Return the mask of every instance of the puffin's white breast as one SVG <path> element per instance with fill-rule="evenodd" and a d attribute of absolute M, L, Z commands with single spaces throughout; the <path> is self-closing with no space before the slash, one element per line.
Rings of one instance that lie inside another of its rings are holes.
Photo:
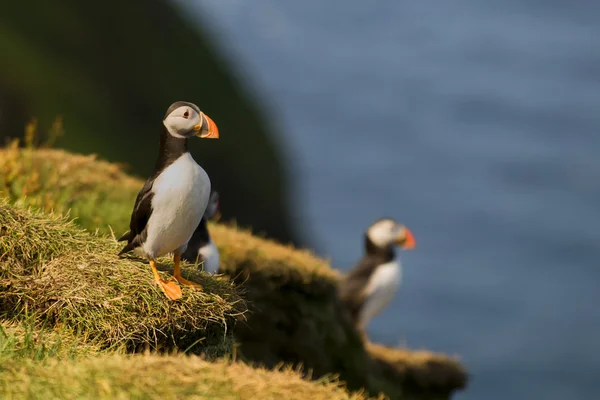
<path fill-rule="evenodd" d="M 148 257 L 153 258 L 172 252 L 187 244 L 200 221 L 207 206 L 211 189 L 210 179 L 204 170 L 195 162 L 190 153 L 185 153 L 159 174 L 153 184 L 152 213 L 147 224 L 147 238 L 143 246 L 144 250 Z"/>
<path fill-rule="evenodd" d="M 202 261 L 203 259 L 203 270 L 209 273 L 214 273 L 218 271 L 220 261 L 220 257 L 219 252 L 217 248 L 211 240 L 208 244 L 200 248 L 198 252 Z"/>
<path fill-rule="evenodd" d="M 360 314 L 360 320 L 363 327 L 366 327 L 372 318 L 379 314 L 391 301 L 398 289 L 401 281 L 401 264 L 396 260 L 383 264 L 377 267 L 369 279 L 363 294 L 367 297 Z"/>

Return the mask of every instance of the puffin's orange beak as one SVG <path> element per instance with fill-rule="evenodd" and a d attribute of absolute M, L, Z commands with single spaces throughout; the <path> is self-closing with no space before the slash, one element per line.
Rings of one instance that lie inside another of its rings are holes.
<path fill-rule="evenodd" d="M 201 138 L 218 139 L 219 137 L 219 132 L 217 126 L 211 118 L 206 115 L 207 114 L 202 113 L 203 123 L 195 126 L 194 129 L 199 132 L 195 135 Z"/>
<path fill-rule="evenodd" d="M 412 233 L 408 228 L 404 227 L 401 233 L 398 237 L 396 241 L 396 242 L 401 248 L 406 250 L 413 249 L 416 247 L 416 242 L 414 237 Z"/>

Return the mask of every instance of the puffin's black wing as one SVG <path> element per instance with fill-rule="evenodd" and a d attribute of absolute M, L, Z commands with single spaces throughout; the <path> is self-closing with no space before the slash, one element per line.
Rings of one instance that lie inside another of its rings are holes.
<path fill-rule="evenodd" d="M 151 202 L 153 197 L 153 193 L 151 189 L 155 179 L 148 179 L 138 194 L 136 200 L 132 213 L 130 223 L 130 230 L 123 235 L 118 241 L 122 241 L 127 240 L 128 244 L 123 248 L 119 254 L 120 255 L 124 254 L 143 244 L 146 234 L 146 226 L 152 212 Z"/>
<path fill-rule="evenodd" d="M 349 312 L 354 322 L 358 322 L 360 311 L 366 299 L 364 291 L 374 270 L 381 264 L 380 260 L 376 257 L 365 256 L 361 260 L 355 267 L 340 283 L 338 291 L 340 299 Z"/>

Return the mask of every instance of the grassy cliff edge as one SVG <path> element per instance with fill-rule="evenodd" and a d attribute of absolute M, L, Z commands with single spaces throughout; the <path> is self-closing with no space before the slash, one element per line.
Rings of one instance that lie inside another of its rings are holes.
<path fill-rule="evenodd" d="M 217 385 L 202 386 L 206 376 L 199 372 L 198 382 L 189 383 L 189 374 L 181 372 L 189 393 L 212 393 L 208 398 L 249 398 L 257 389 L 234 380 L 237 374 L 263 379 L 261 399 L 287 386 L 282 379 L 298 380 L 298 385 L 317 385 L 309 398 L 355 398 L 330 379 L 337 376 L 346 388 L 375 395 L 382 393 L 393 399 L 428 399 L 449 398 L 454 391 L 466 387 L 466 371 L 456 359 L 438 354 L 390 348 L 365 342 L 351 326 L 336 297 L 337 272 L 324 261 L 303 250 L 299 250 L 254 236 L 249 232 L 231 225 L 211 224 L 211 233 L 222 254 L 222 270 L 229 279 L 217 279 L 200 272 L 193 266 L 186 266 L 185 273 L 205 287 L 204 293 L 185 290 L 182 302 L 169 303 L 153 284 L 148 267 L 137 259 L 117 259 L 118 245 L 111 233 L 118 235 L 127 228 L 128 214 L 142 182 L 123 173 L 118 166 L 97 160 L 92 156 L 82 156 L 51 149 L 23 149 L 13 146 L 0 150 L 0 197 L 8 199 L 0 204 L 0 321 L 5 328 L 0 335 L 0 356 L 11 360 L 0 368 L 0 390 L 7 390 L 6 379 L 20 379 L 15 370 L 25 371 L 41 386 L 47 385 L 57 356 L 49 357 L 42 363 L 32 361 L 30 356 L 5 356 L 2 349 L 11 347 L 5 343 L 25 343 L 42 330 L 63 343 L 77 343 L 77 351 L 69 350 L 68 354 L 78 354 L 62 367 L 61 373 L 82 385 L 91 374 L 100 376 L 102 368 L 133 368 L 130 377 L 152 365 L 167 365 L 175 372 L 189 369 L 219 374 L 225 391 L 220 393 Z M 147 349 L 167 353 L 184 351 L 211 359 L 228 357 L 260 365 L 270 370 L 252 368 L 229 362 L 210 363 L 204 360 L 172 355 L 130 355 Z M 104 386 L 122 392 L 118 373 L 108 376 Z M 157 377 L 157 384 L 178 384 L 173 378 Z M 302 373 L 281 369 L 282 364 L 302 367 Z M 25 323 L 33 324 L 36 334 L 23 334 Z M 325 379 L 309 383 L 300 379 L 301 375 Z M 171 268 L 170 260 L 159 261 L 164 271 Z M 93 397 L 102 388 L 95 387 L 83 397 Z M 77 219 L 73 222 L 60 215 L 67 213 Z M 145 397 L 132 389 L 131 398 Z M 12 391 L 11 398 L 21 398 L 18 391 Z M 267 374 L 275 374 L 271 385 Z M 62 391 L 65 383 L 55 382 Z"/>

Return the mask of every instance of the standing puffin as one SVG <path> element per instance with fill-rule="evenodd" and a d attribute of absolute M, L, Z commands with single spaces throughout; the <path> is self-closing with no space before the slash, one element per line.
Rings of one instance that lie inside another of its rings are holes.
<path fill-rule="evenodd" d="M 130 220 L 130 230 L 118 240 L 128 242 L 118 255 L 133 251 L 139 255 L 148 259 L 154 275 L 155 281 L 169 299 L 175 300 L 183 296 L 178 283 L 161 279 L 156 268 L 155 258 L 170 253 L 174 253 L 174 278 L 183 285 L 203 289 L 200 285 L 182 278 L 180 270 L 180 257 L 203 215 L 208 203 L 211 190 L 211 182 L 206 172 L 194 160 L 188 150 L 188 138 L 195 136 L 202 138 L 219 139 L 219 133 L 216 124 L 193 103 L 178 101 L 169 107 L 163 119 L 159 155 L 155 165 L 154 171 L 138 194 Z"/>
<path fill-rule="evenodd" d="M 401 279 L 401 265 L 396 255 L 395 246 L 399 246 L 403 249 L 413 249 L 416 244 L 414 237 L 409 229 L 390 218 L 383 218 L 373 223 L 365 233 L 365 254 L 358 264 L 340 283 L 339 292 L 340 298 L 350 313 L 354 324 L 357 329 L 364 332 L 371 319 L 381 312 L 390 302 L 398 289 Z"/>
<path fill-rule="evenodd" d="M 207 220 L 213 217 L 219 210 L 219 195 L 217 191 L 212 191 L 209 202 L 203 217 L 199 225 L 193 234 L 189 242 L 186 250 L 182 255 L 182 259 L 190 263 L 194 263 L 198 262 L 202 263 L 204 271 L 211 273 L 215 273 L 218 271 L 220 260 L 219 252 L 211 238 L 207 226 Z"/>

